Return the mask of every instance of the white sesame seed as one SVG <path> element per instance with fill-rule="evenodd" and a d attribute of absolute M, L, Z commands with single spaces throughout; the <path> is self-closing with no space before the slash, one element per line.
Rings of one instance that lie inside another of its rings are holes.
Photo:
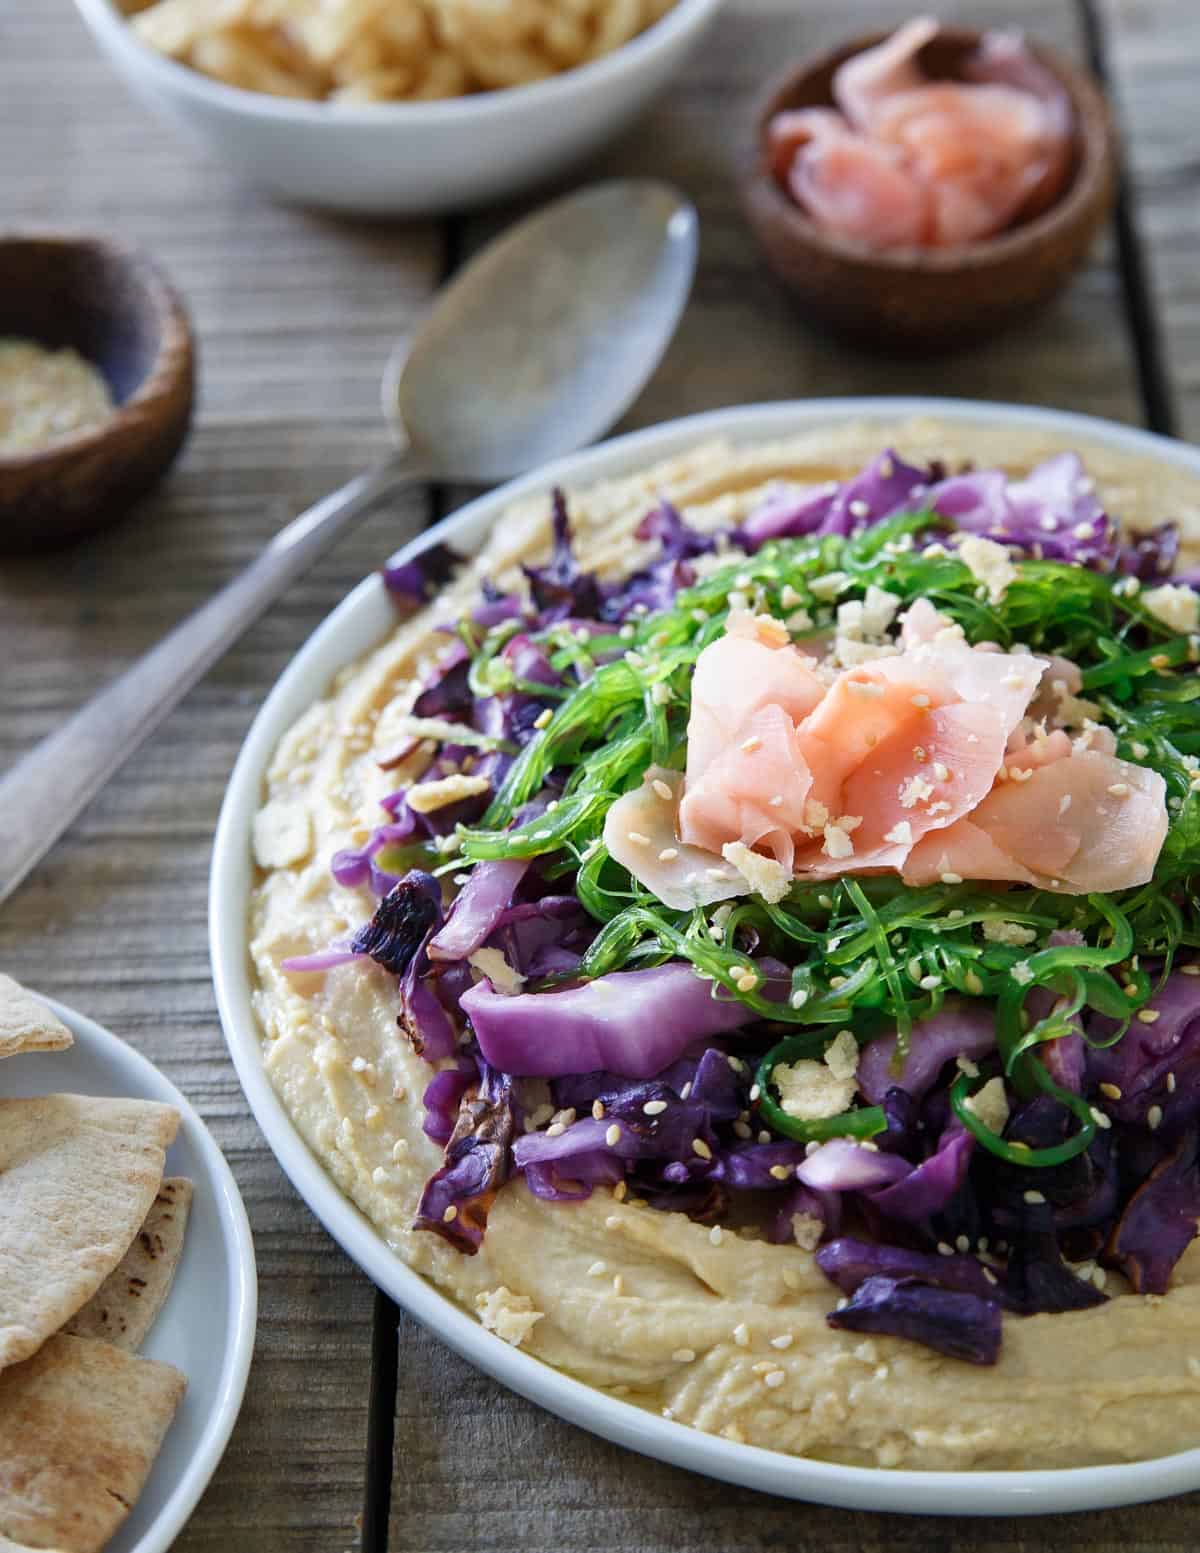
<path fill-rule="evenodd" d="M 1123 1091 L 1118 1085 L 1108 1082 L 1102 1082 L 1099 1086 L 1101 1093 L 1113 1100 L 1120 1100 L 1123 1095 Z"/>
<path fill-rule="evenodd" d="M 752 736 L 743 741 L 741 748 L 744 753 L 753 753 L 762 747 L 762 740 L 757 736 Z"/>
<path fill-rule="evenodd" d="M 661 1100 L 652 1100 L 645 1103 L 642 1108 L 644 1114 L 651 1116 L 659 1115 L 667 1110 L 667 1101 Z"/>
<path fill-rule="evenodd" d="M 1107 1273 L 1102 1267 L 1096 1267 L 1093 1272 L 1092 1277 L 1092 1282 L 1097 1289 L 1101 1290 L 1105 1287 L 1107 1280 Z"/>
<path fill-rule="evenodd" d="M 1046 1201 L 1044 1194 L 1034 1189 L 1028 1189 L 1023 1194 L 1023 1199 L 1027 1204 L 1034 1205 L 1044 1204 Z"/>
<path fill-rule="evenodd" d="M 761 1087 L 756 1083 L 750 1087 L 748 1095 L 749 1100 L 752 1104 L 758 1101 L 761 1096 Z"/>
<path fill-rule="evenodd" d="M 655 778 L 651 785 L 653 790 L 658 797 L 664 801 L 671 801 L 674 795 L 672 790 L 668 783 L 659 778 Z"/>
<path fill-rule="evenodd" d="M 591 1113 L 594 1119 L 599 1120 L 603 1119 L 606 1113 L 606 1109 L 603 1101 L 597 1098 L 592 1104 Z"/>
<path fill-rule="evenodd" d="M 957 1251 L 964 1254 L 970 1251 L 970 1243 L 969 1238 L 965 1234 L 961 1234 L 956 1238 L 955 1245 Z"/>
<path fill-rule="evenodd" d="M 752 972 L 746 971 L 738 976 L 735 984 L 738 990 L 744 992 L 752 991 L 756 987 L 758 980 L 757 975 Z"/>
<path fill-rule="evenodd" d="M 1151 1106 L 1147 1112 L 1146 1119 L 1147 1125 L 1151 1131 L 1156 1130 L 1161 1123 L 1163 1118 L 1162 1108 L 1157 1104 Z"/>
<path fill-rule="evenodd" d="M 1137 1019 L 1144 1024 L 1153 1024 L 1157 1022 L 1161 1016 L 1161 1011 L 1146 1008 L 1138 1011 L 1137 1015 Z"/>
<path fill-rule="evenodd" d="M 658 861 L 668 863 L 677 860 L 679 856 L 678 848 L 668 847 L 661 850 L 658 855 Z"/>
<path fill-rule="evenodd" d="M 720 1246 L 723 1240 L 723 1232 L 721 1226 L 715 1225 L 710 1228 L 708 1239 L 711 1245 L 715 1247 Z"/>
<path fill-rule="evenodd" d="M 733 1330 L 732 1334 L 735 1344 L 741 1347 L 748 1347 L 750 1342 L 749 1332 L 745 1323 L 739 1323 Z"/>
<path fill-rule="evenodd" d="M 1175 1093 L 1177 1082 L 1175 1073 L 1172 1071 L 1167 1073 L 1166 1080 L 1166 1086 L 1168 1093 Z"/>
<path fill-rule="evenodd" d="M 590 1264 L 587 1270 L 587 1276 L 592 1277 L 596 1277 L 603 1276 L 607 1271 L 607 1263 L 602 1260 L 596 1260 Z"/>
<path fill-rule="evenodd" d="M 943 872 L 940 876 L 941 882 L 948 885 L 957 885 L 963 883 L 963 876 L 952 872 Z"/>
<path fill-rule="evenodd" d="M 786 1379 L 786 1373 L 781 1370 L 774 1370 L 763 1376 L 764 1383 L 768 1388 L 775 1389 L 783 1385 Z"/>
<path fill-rule="evenodd" d="M 928 708 L 931 704 L 930 697 L 924 693 L 919 693 L 912 696 L 910 699 L 913 706 L 919 709 L 923 709 Z"/>
<path fill-rule="evenodd" d="M 443 1222 L 448 1223 L 452 1222 L 457 1217 L 458 1211 L 456 1205 L 449 1205 L 444 1211 L 442 1216 Z"/>
<path fill-rule="evenodd" d="M 804 1006 L 808 999 L 809 993 L 803 989 L 798 989 L 790 995 L 789 1002 L 791 1007 L 797 1010 Z"/>
<path fill-rule="evenodd" d="M 615 1123 L 608 1127 L 605 1134 L 605 1141 L 608 1147 L 615 1147 L 621 1140 L 621 1128 Z"/>
<path fill-rule="evenodd" d="M 1122 782 L 1116 782 L 1108 786 L 1107 790 L 1111 796 L 1123 799 L 1129 796 L 1131 790 L 1129 784 Z"/>
<path fill-rule="evenodd" d="M 688 1347 L 681 1347 L 672 1353 L 672 1360 L 678 1363 L 691 1363 L 696 1357 L 694 1350 Z"/>
<path fill-rule="evenodd" d="M 793 1346 L 794 1338 L 792 1334 L 782 1334 L 771 1339 L 770 1343 L 772 1347 L 778 1350 L 783 1351 Z"/>
<path fill-rule="evenodd" d="M 555 1122 L 546 1129 L 546 1135 L 549 1137 L 557 1137 L 563 1135 L 566 1129 L 565 1125 L 561 1122 Z"/>
<path fill-rule="evenodd" d="M 942 977 L 930 974 L 922 977 L 919 982 L 919 986 L 924 990 L 933 990 L 942 985 Z"/>
<path fill-rule="evenodd" d="M 625 1291 L 625 1283 L 622 1275 L 618 1274 L 613 1277 L 612 1285 L 614 1294 L 619 1297 L 624 1295 Z"/>
<path fill-rule="evenodd" d="M 936 1248 L 939 1254 L 945 1257 L 951 1257 L 954 1253 L 954 1248 L 948 1243 L 944 1241 L 939 1241 Z"/>
<path fill-rule="evenodd" d="M 702 1139 L 697 1137 L 692 1139 L 691 1147 L 694 1153 L 701 1158 L 707 1160 L 711 1160 L 712 1156 L 712 1152 L 710 1146 Z"/>
<path fill-rule="evenodd" d="M 649 845 L 649 838 L 641 832 L 631 830 L 627 832 L 627 839 L 636 846 L 645 846 Z"/>
<path fill-rule="evenodd" d="M 1089 1110 L 1092 1117 L 1097 1126 L 1104 1130 L 1110 1129 L 1112 1125 L 1111 1119 L 1107 1114 L 1096 1107 L 1092 1106 Z"/>
<path fill-rule="evenodd" d="M 789 1166 L 782 1164 L 777 1164 L 770 1167 L 769 1174 L 774 1178 L 782 1181 L 788 1179 L 791 1173 Z"/>
<path fill-rule="evenodd" d="M 553 712 L 551 708 L 545 708 L 534 721 L 533 727 L 538 730 L 544 729 L 550 722 L 553 716 Z"/>

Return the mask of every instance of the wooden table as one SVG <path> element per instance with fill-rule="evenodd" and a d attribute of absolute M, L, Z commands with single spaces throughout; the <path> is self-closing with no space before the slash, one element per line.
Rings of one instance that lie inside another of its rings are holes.
<path fill-rule="evenodd" d="M 206 874 L 213 824 L 235 752 L 265 691 L 321 617 L 384 555 L 446 507 L 452 493 L 419 490 L 353 534 L 232 651 L 112 783 L 0 915 L 0 967 L 98 1018 L 147 1053 L 200 1107 L 237 1174 L 256 1236 L 261 1284 L 259 1343 L 244 1410 L 227 1455 L 179 1547 L 189 1553 L 337 1553 L 353 1547 L 402 1553 L 652 1553 L 706 1547 L 729 1553 L 908 1549 L 1180 1550 L 1200 1544 L 1200 1496 L 1105 1515 L 972 1524 L 826 1511 L 719 1485 L 616 1450 L 498 1389 L 411 1322 L 397 1314 L 328 1238 L 285 1180 L 248 1113 L 217 1027 L 206 945 Z M 358 223 L 269 206 L 144 116 L 93 50 L 67 0 L 10 1 L 0 12 L 0 199 L 4 224 L 57 224 L 118 233 L 145 243 L 165 262 L 190 302 L 201 343 L 202 395 L 191 443 L 169 483 L 116 530 L 63 554 L 0 567 L 0 766 L 12 761 L 247 560 L 287 517 L 362 467 L 381 446 L 376 388 L 386 352 L 455 263 L 513 213 L 400 225 Z M 666 361 L 626 420 L 629 427 L 740 401 L 913 390 L 1058 405 L 1200 436 L 1200 172 L 1195 138 L 1200 9 L 1192 0 L 963 0 L 940 7 L 945 20 L 1019 22 L 1112 71 L 1133 183 L 1110 237 L 1060 304 L 988 348 L 934 362 L 884 360 L 836 347 L 806 331 L 758 262 L 732 197 L 731 150 L 759 84 L 789 55 L 904 16 L 911 0 L 731 0 L 713 35 L 655 115 L 580 176 L 643 172 L 675 179 L 702 211 L 702 263 L 691 307 Z"/>

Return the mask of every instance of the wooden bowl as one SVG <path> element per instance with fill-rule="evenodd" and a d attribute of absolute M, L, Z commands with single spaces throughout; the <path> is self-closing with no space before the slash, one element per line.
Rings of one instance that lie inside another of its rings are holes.
<path fill-rule="evenodd" d="M 905 351 L 949 348 L 977 341 L 1019 321 L 1061 289 L 1084 262 L 1090 243 L 1112 207 L 1117 153 L 1106 99 L 1090 76 L 1040 44 L 1030 44 L 1031 52 L 1063 83 L 1073 105 L 1075 129 L 1072 166 L 1065 192 L 1043 213 L 992 238 L 957 247 L 882 250 L 823 232 L 791 199 L 772 174 L 766 154 L 766 127 L 779 110 L 833 105 L 831 82 L 838 65 L 887 36 L 875 32 L 793 67 L 767 89 L 754 117 L 752 143 L 743 159 L 739 185 L 744 211 L 772 269 L 812 320 L 859 341 Z M 982 35 L 971 29 L 944 27 L 921 52 L 921 61 L 933 78 L 955 78 Z"/>
<path fill-rule="evenodd" d="M 50 348 L 73 347 L 102 371 L 117 409 L 103 421 L 36 450 L 0 457 L 0 552 L 16 553 L 62 544 L 118 518 L 166 471 L 184 441 L 193 404 L 194 360 L 191 330 L 182 303 L 158 266 L 145 255 L 105 238 L 50 233 L 0 236 L 0 337 L 24 337 Z"/>

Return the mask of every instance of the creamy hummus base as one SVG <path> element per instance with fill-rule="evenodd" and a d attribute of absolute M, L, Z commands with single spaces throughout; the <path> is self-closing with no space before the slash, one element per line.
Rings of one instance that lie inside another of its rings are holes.
<path fill-rule="evenodd" d="M 397 1028 L 394 978 L 359 962 L 321 975 L 285 973 L 283 959 L 321 948 L 367 918 L 374 906 L 367 892 L 337 886 L 328 869 L 333 851 L 362 843 L 381 817 L 377 801 L 420 771 L 380 771 L 376 758 L 397 742 L 388 725 L 411 704 L 415 681 L 445 641 L 431 627 L 468 609 L 485 574 L 504 584 L 517 561 L 546 550 L 548 503 L 541 497 L 506 511 L 476 563 L 435 604 L 346 671 L 283 738 L 270 765 L 254 838 L 260 873 L 252 900 L 251 947 L 267 1072 L 301 1134 L 346 1195 L 371 1219 L 398 1255 L 505 1339 L 584 1381 L 701 1429 L 776 1450 L 864 1465 L 935 1469 L 1064 1467 L 1150 1458 L 1200 1444 L 1200 1240 L 1191 1246 L 1166 1297 L 1134 1297 L 1111 1275 L 1109 1304 L 1081 1312 L 1005 1319 L 1002 1358 L 990 1369 L 958 1363 L 911 1343 L 833 1331 L 824 1322 L 838 1294 L 800 1245 L 780 1246 L 614 1199 L 607 1189 L 581 1204 L 537 1202 L 517 1180 L 501 1190 L 483 1247 L 473 1258 L 410 1226 L 424 1182 L 441 1162 L 441 1149 L 423 1135 L 421 1095 L 432 1071 Z M 568 492 L 581 559 L 603 571 L 634 568 L 657 548 L 637 545 L 632 531 L 660 491 L 700 527 L 727 525 L 745 515 L 774 481 L 845 477 L 888 442 L 903 454 L 1002 465 L 1015 472 L 1068 445 L 1041 432 L 923 421 L 894 426 L 843 424 L 785 442 L 737 447 L 710 443 L 640 474 Z M 1177 517 L 1193 543 L 1200 539 L 1200 482 L 1181 471 L 1075 440 L 1110 509 L 1135 526 Z"/>

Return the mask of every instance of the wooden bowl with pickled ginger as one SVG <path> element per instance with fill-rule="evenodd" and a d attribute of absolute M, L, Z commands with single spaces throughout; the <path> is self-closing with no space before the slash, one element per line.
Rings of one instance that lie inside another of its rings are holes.
<path fill-rule="evenodd" d="M 895 226 L 887 244 L 868 239 L 851 192 L 846 231 L 819 220 L 797 197 L 796 163 L 780 161 L 779 114 L 799 115 L 794 122 L 836 123 L 834 80 L 841 66 L 888 40 L 876 32 L 796 65 L 767 89 L 758 107 L 739 182 L 744 211 L 769 264 L 811 321 L 866 344 L 904 352 L 946 349 L 976 342 L 1020 321 L 1062 289 L 1080 267 L 1113 202 L 1117 157 L 1111 118 L 1104 96 L 1091 76 L 1041 44 L 1005 39 L 1022 50 L 1030 74 L 1054 86 L 1062 128 L 1059 165 L 1051 192 L 1044 185 L 1008 214 L 1001 230 L 963 240 L 955 239 L 953 218 L 915 242 Z M 972 72 L 986 35 L 971 29 L 939 26 L 904 68 L 919 71 L 924 84 L 980 82 Z M 938 212 L 953 210 L 958 187 L 926 177 L 925 192 Z M 822 165 L 826 180 L 837 165 L 827 154 Z M 886 152 L 901 162 L 908 152 Z M 839 97 L 846 102 L 845 75 Z"/>

